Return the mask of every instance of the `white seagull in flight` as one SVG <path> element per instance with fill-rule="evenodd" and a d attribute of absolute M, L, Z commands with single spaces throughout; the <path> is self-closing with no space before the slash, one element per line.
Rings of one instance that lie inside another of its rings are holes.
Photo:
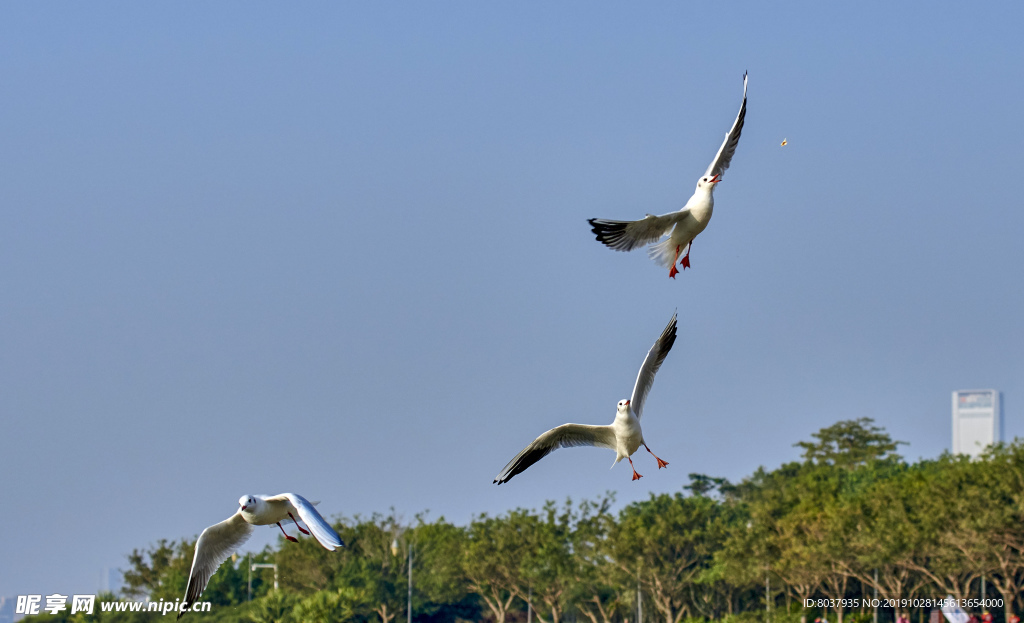
<path fill-rule="evenodd" d="M 316 503 L 311 503 L 300 495 L 292 493 L 284 493 L 275 496 L 255 495 L 242 496 L 239 500 L 239 509 L 231 517 L 204 530 L 197 541 L 185 597 L 177 618 L 181 618 L 188 607 L 199 599 L 209 580 L 220 565 L 252 535 L 253 526 L 277 524 L 289 541 L 297 542 L 296 538 L 285 533 L 281 522 L 293 521 L 300 532 L 313 535 L 322 546 L 331 551 L 344 546 L 340 537 L 314 507 Z M 295 515 L 309 527 L 309 531 L 301 527 Z"/>
<path fill-rule="evenodd" d="M 680 211 L 657 216 L 650 214 L 638 221 L 619 221 L 594 218 L 588 220 L 598 241 L 617 251 L 628 251 L 656 242 L 665 235 L 669 237 L 657 244 L 652 244 L 648 251 L 651 258 L 659 264 L 670 268 L 669 276 L 674 279 L 678 271 L 676 267 L 682 253 L 681 265 L 684 269 L 690 266 L 689 255 L 693 239 L 705 229 L 712 215 L 714 201 L 713 192 L 729 165 L 735 152 L 744 123 L 746 108 L 747 76 L 745 72 L 743 99 L 737 117 L 705 174 L 698 180 L 695 192 Z"/>
<path fill-rule="evenodd" d="M 618 402 L 615 419 L 611 425 L 597 426 L 568 423 L 552 429 L 541 435 L 512 459 L 495 478 L 493 482 L 499 484 L 506 482 L 558 448 L 587 445 L 607 448 L 617 451 L 613 467 L 623 458 L 629 459 L 632 469 L 634 482 L 643 476 L 637 473 L 630 457 L 642 445 L 655 457 L 659 469 L 669 464 L 654 455 L 645 443 L 640 425 L 640 419 L 646 398 L 653 384 L 655 375 L 671 349 L 677 334 L 677 317 L 675 313 L 648 353 L 640 369 L 631 397 Z"/>

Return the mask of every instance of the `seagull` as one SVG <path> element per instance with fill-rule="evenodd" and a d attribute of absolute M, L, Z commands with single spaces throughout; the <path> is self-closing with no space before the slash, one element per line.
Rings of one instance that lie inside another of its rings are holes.
<path fill-rule="evenodd" d="M 331 551 L 344 546 L 339 536 L 317 511 L 315 505 L 296 493 L 284 493 L 275 496 L 255 495 L 242 496 L 239 500 L 239 508 L 231 517 L 204 530 L 197 541 L 185 597 L 177 618 L 181 618 L 188 607 L 198 600 L 214 572 L 235 550 L 248 540 L 253 531 L 253 526 L 277 524 L 288 541 L 297 542 L 296 538 L 285 533 L 281 522 L 294 522 L 299 531 L 307 535 L 311 533 L 323 547 Z M 296 515 L 309 527 L 309 532 L 299 524 Z"/>
<path fill-rule="evenodd" d="M 714 201 L 713 192 L 731 162 L 737 146 L 744 123 L 746 111 L 747 73 L 743 78 L 744 89 L 742 102 L 737 117 L 705 174 L 699 179 L 694 193 L 680 211 L 657 216 L 650 214 L 638 221 L 619 221 L 594 218 L 588 220 L 598 241 L 617 251 L 629 251 L 650 244 L 649 255 L 656 263 L 670 268 L 669 275 L 673 280 L 679 272 L 676 267 L 682 253 L 681 265 L 684 269 L 690 267 L 689 255 L 694 238 L 705 229 L 712 215 Z M 653 244 L 665 235 L 669 237 L 657 244 Z"/>
<path fill-rule="evenodd" d="M 630 456 L 642 445 L 655 457 L 659 470 L 669 464 L 652 453 L 645 443 L 640 425 L 645 400 L 653 384 L 655 375 L 670 351 L 677 334 L 677 314 L 674 313 L 668 324 L 649 351 L 639 371 L 631 398 L 618 401 L 615 419 L 611 425 L 597 426 L 568 423 L 549 430 L 538 437 L 511 460 L 495 478 L 493 482 L 499 484 L 506 482 L 558 448 L 587 445 L 607 448 L 617 451 L 612 467 L 624 458 L 628 459 L 633 470 L 632 481 L 642 478 L 636 471 Z"/>

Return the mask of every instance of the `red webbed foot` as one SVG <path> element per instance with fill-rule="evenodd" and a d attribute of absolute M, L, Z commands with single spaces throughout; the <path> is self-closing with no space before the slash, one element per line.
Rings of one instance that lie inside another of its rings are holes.
<path fill-rule="evenodd" d="M 658 457 L 648 448 L 645 442 L 644 445 L 645 449 L 656 459 L 659 470 L 660 469 L 668 466 L 668 462 L 664 461 Z"/>
<path fill-rule="evenodd" d="M 635 467 L 632 462 L 631 458 L 627 457 L 630 463 L 633 473 L 632 480 L 634 481 L 638 480 L 643 477 L 642 476 L 636 472 Z"/>
<path fill-rule="evenodd" d="M 284 531 L 283 527 L 279 521 L 277 524 L 281 530 L 286 539 L 292 542 L 298 542 L 297 538 L 293 537 L 289 535 Z"/>

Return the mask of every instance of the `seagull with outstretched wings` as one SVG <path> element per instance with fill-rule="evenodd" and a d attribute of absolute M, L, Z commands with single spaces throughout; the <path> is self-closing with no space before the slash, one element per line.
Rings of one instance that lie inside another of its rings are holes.
<path fill-rule="evenodd" d="M 509 480 L 560 447 L 589 446 L 608 448 L 617 452 L 613 467 L 623 458 L 628 458 L 633 470 L 633 481 L 642 477 L 636 470 L 630 457 L 642 445 L 656 458 L 659 469 L 669 464 L 652 453 L 645 442 L 640 425 L 645 400 L 654 382 L 654 377 L 671 349 L 677 334 L 677 315 L 673 314 L 670 321 L 649 351 L 639 371 L 631 397 L 618 402 L 615 419 L 611 425 L 599 426 L 567 423 L 545 432 L 515 456 L 494 479 L 494 483 L 501 484 Z"/>
<path fill-rule="evenodd" d="M 734 155 L 745 120 L 747 97 L 747 76 L 745 72 L 743 99 L 737 117 L 705 174 L 698 180 L 695 192 L 680 211 L 657 216 L 649 214 L 643 219 L 635 221 L 619 221 L 593 218 L 588 220 L 598 241 L 617 251 L 628 251 L 651 244 L 648 253 L 656 263 L 670 268 L 669 275 L 673 280 L 678 273 L 677 262 L 685 269 L 690 266 L 689 255 L 693 239 L 705 229 L 712 215 L 714 202 L 713 193 Z"/>
<path fill-rule="evenodd" d="M 229 518 L 205 529 L 197 540 L 185 597 L 181 604 L 177 618 L 181 618 L 191 605 L 197 602 L 216 569 L 252 535 L 253 526 L 277 524 L 288 541 L 298 542 L 296 538 L 284 531 L 282 522 L 294 522 L 297 529 L 304 534 L 312 534 L 322 546 L 331 551 L 344 546 L 340 537 L 315 508 L 315 504 L 295 493 L 285 493 L 273 496 L 251 495 L 240 497 L 238 510 Z M 306 524 L 309 530 L 303 529 L 298 520 Z"/>

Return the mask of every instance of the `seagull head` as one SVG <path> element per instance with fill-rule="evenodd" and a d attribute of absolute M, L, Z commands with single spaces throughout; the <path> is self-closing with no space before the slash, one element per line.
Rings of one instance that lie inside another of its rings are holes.
<path fill-rule="evenodd" d="M 255 512 L 256 500 L 253 496 L 247 496 L 242 496 L 239 500 L 240 512 L 247 512 L 251 513 Z"/>
<path fill-rule="evenodd" d="M 706 175 L 699 179 L 697 183 L 697 191 L 713 192 L 715 185 L 721 181 L 720 174 L 713 175 L 715 176 Z"/>
<path fill-rule="evenodd" d="M 630 401 L 629 399 L 620 400 L 617 404 L 617 410 L 620 412 L 627 413 L 629 409 Z"/>

